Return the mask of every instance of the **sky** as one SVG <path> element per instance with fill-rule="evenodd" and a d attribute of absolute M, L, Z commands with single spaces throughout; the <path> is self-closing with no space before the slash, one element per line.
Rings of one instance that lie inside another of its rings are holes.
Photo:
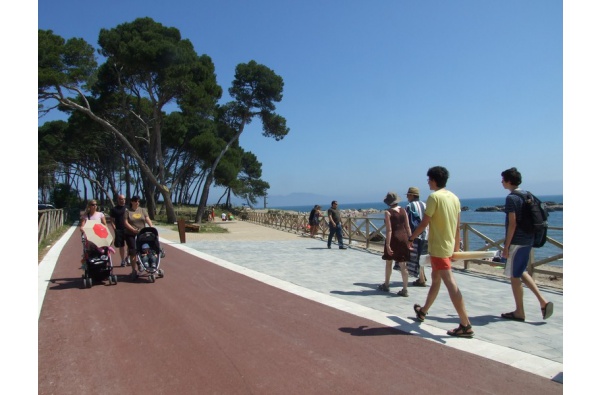
<path fill-rule="evenodd" d="M 302 1 L 280 0 L 250 1 L 233 0 L 213 1 L 84 1 L 56 0 L 38 2 L 38 28 L 52 30 L 63 38 L 80 37 L 97 48 L 98 32 L 145 16 L 180 30 L 182 37 L 190 40 L 198 54 L 208 54 L 215 64 L 218 82 L 225 91 L 220 103 L 231 100 L 227 93 L 237 65 L 254 60 L 274 70 L 284 81 L 283 99 L 275 111 L 286 118 L 290 133 L 280 142 L 264 137 L 259 120 L 247 127 L 239 140 L 243 148 L 256 154 L 263 167 L 263 179 L 270 184 L 269 196 L 278 197 L 299 193 L 312 193 L 335 198 L 348 203 L 378 201 L 390 190 L 402 193 L 412 185 L 427 191 L 427 169 L 440 164 L 450 171 L 448 188 L 462 198 L 495 197 L 506 195 L 500 183 L 500 172 L 514 166 L 523 173 L 523 185 L 538 195 L 563 194 L 563 2 L 554 0 L 502 1 L 457 0 L 451 1 Z M 38 120 L 39 124 L 63 115 L 55 114 Z"/>

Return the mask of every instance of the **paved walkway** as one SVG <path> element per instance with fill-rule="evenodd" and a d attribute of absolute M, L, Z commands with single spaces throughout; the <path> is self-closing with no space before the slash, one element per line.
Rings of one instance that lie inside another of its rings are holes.
<path fill-rule="evenodd" d="M 413 303 L 423 304 L 428 288 L 410 287 L 408 299 L 374 290 L 382 281 L 384 264 L 379 255 L 355 248 L 327 250 L 325 242 L 250 223 L 233 221 L 219 224 L 230 229 L 226 234 L 186 234 L 187 242 L 181 245 L 177 231 L 158 227 L 167 256 L 162 265 L 167 275 L 153 284 L 142 278 L 133 282 L 128 275 L 130 268 L 115 268 L 119 286 L 96 286 L 82 291 L 79 265 L 81 246 L 74 227 L 55 245 L 39 265 L 38 386 L 39 394 L 64 393 L 374 393 L 514 393 L 515 388 L 531 394 L 562 393 L 562 292 L 551 289 L 542 290 L 555 304 L 554 316 L 544 322 L 532 295 L 526 292 L 527 323 L 500 320 L 498 314 L 513 307 L 510 285 L 503 279 L 471 273 L 455 272 L 476 332 L 476 339 L 455 339 L 445 334 L 459 322 L 443 287 L 424 324 L 414 320 Z M 400 275 L 394 271 L 392 291 L 400 289 Z M 432 373 L 432 362 L 449 367 Z M 406 332 L 417 336 L 390 336 Z"/>
<path fill-rule="evenodd" d="M 186 233 L 186 244 L 181 244 L 177 232 L 163 228 L 159 230 L 163 241 L 210 261 L 296 294 L 430 340 L 495 360 L 561 382 L 563 371 L 563 294 L 561 290 L 547 287 L 539 287 L 546 299 L 554 303 L 554 315 L 544 322 L 537 300 L 526 288 L 524 297 L 527 319 L 525 323 L 510 321 L 500 318 L 500 313 L 514 310 L 514 302 L 509 281 L 505 277 L 455 270 L 454 274 L 465 300 L 468 313 L 476 334 L 476 338 L 471 340 L 448 338 L 446 331 L 458 326 L 458 317 L 443 286 L 424 323 L 419 324 L 414 318 L 413 304 L 418 303 L 423 305 L 429 288 L 410 287 L 407 299 L 394 294 L 401 289 L 401 275 L 393 271 L 390 294 L 375 290 L 384 278 L 384 263 L 379 254 L 351 247 L 347 250 L 327 249 L 325 241 L 282 231 L 255 224 L 240 221 L 220 224 L 230 229 L 231 234 L 207 235 Z"/>

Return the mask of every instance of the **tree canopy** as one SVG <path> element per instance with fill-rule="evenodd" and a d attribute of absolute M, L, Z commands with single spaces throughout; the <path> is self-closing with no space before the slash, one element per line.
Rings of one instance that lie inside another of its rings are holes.
<path fill-rule="evenodd" d="M 98 66 L 93 47 L 80 38 L 63 39 L 49 30 L 38 30 L 38 99 L 40 116 L 55 108 L 71 114 L 67 123 L 50 123 L 39 128 L 39 164 L 41 185 L 46 185 L 59 171 L 84 178 L 106 195 L 117 195 L 124 179 L 126 185 L 142 191 L 151 215 L 155 212 L 157 198 L 162 197 L 168 221 L 176 221 L 172 199 L 180 202 L 196 194 L 200 198 L 198 214 L 203 212 L 211 185 L 221 185 L 250 202 L 268 190 L 268 183 L 260 180 L 261 164 L 253 154 L 244 152 L 239 145 L 239 137 L 252 118 L 259 117 L 263 124 L 263 135 L 280 141 L 288 132 L 285 119 L 275 113 L 275 103 L 282 99 L 283 79 L 268 68 L 253 61 L 237 66 L 235 79 L 229 91 L 234 101 L 221 106 L 218 102 L 223 90 L 217 83 L 214 65 L 209 55 L 198 55 L 190 41 L 182 38 L 178 29 L 164 26 L 150 18 L 140 18 L 111 29 L 102 29 L 99 34 L 99 53 L 105 60 Z M 67 132 L 72 138 L 60 141 Z M 198 189 L 191 190 L 189 185 L 196 185 Z"/>

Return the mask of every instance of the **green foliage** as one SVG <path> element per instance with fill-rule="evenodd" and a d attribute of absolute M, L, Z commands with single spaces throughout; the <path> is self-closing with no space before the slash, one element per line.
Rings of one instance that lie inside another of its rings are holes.
<path fill-rule="evenodd" d="M 272 70 L 266 67 L 253 60 L 246 64 L 240 64 L 236 67 L 235 76 L 232 86 L 229 90 L 229 94 L 238 102 L 247 108 L 258 108 L 261 110 L 274 111 L 276 106 L 272 103 L 282 101 L 283 79 Z"/>
<path fill-rule="evenodd" d="M 66 40 L 49 30 L 38 30 L 38 99 L 41 106 L 46 100 L 54 99 L 58 108 L 72 113 L 67 124 L 50 123 L 39 128 L 38 157 L 40 172 L 39 184 L 46 192 L 52 184 L 52 175 L 64 170 L 63 176 L 71 182 L 73 177 L 86 178 L 103 192 L 115 191 L 121 178 L 143 190 L 151 213 L 155 198 L 162 194 L 169 220 L 175 220 L 171 198 L 188 199 L 194 194 L 194 183 L 205 182 L 198 213 L 206 203 L 209 187 L 215 183 L 229 188 L 228 192 L 244 197 L 248 202 L 255 202 L 257 196 L 265 195 L 269 185 L 261 179 L 261 165 L 253 154 L 245 152 L 239 145 L 239 137 L 245 126 L 257 117 L 262 121 L 264 136 L 280 140 L 289 132 L 285 118 L 275 113 L 275 103 L 282 100 L 283 79 L 267 67 L 254 61 L 236 66 L 235 78 L 229 91 L 234 100 L 222 106 L 217 104 L 223 90 L 217 83 L 214 64 L 208 55 L 197 55 L 190 40 L 183 39 L 177 28 L 164 26 L 150 18 L 139 18 L 110 29 L 102 29 L 99 34 L 99 53 L 107 59 L 99 68 L 96 62 L 94 48 L 80 38 Z M 167 105 L 177 103 L 178 111 L 166 112 Z M 48 110 L 40 106 L 40 112 Z"/>
<path fill-rule="evenodd" d="M 66 41 L 61 37 L 54 34 L 52 30 L 38 30 L 38 92 L 40 93 L 49 88 L 55 88 L 59 86 L 77 86 L 91 82 L 97 66 L 94 48 L 80 38 L 72 38 Z"/>
<path fill-rule="evenodd" d="M 81 199 L 80 199 L 76 190 L 72 189 L 69 185 L 65 184 L 57 184 L 50 193 L 50 199 L 53 203 L 55 207 L 60 208 L 70 208 L 79 207 L 81 203 Z"/>
<path fill-rule="evenodd" d="M 131 93 L 145 94 L 152 102 L 154 107 L 161 108 L 172 100 L 177 100 L 181 106 L 188 110 L 200 111 L 210 115 L 223 90 L 217 85 L 213 62 L 208 56 L 197 56 L 190 41 L 182 39 L 178 29 L 164 26 L 148 18 L 139 18 L 131 22 L 122 24 L 110 30 L 102 29 L 99 36 L 100 53 L 107 58 L 106 67 L 114 69 Z"/>

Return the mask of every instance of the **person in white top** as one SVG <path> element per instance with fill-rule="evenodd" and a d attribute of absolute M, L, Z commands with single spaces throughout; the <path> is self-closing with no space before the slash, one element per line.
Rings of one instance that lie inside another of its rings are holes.
<path fill-rule="evenodd" d="M 83 233 L 83 228 L 88 219 L 91 220 L 99 220 L 103 225 L 107 226 L 105 215 L 101 212 L 97 211 L 97 201 L 93 199 L 88 202 L 88 206 L 80 220 L 80 229 Z"/>

